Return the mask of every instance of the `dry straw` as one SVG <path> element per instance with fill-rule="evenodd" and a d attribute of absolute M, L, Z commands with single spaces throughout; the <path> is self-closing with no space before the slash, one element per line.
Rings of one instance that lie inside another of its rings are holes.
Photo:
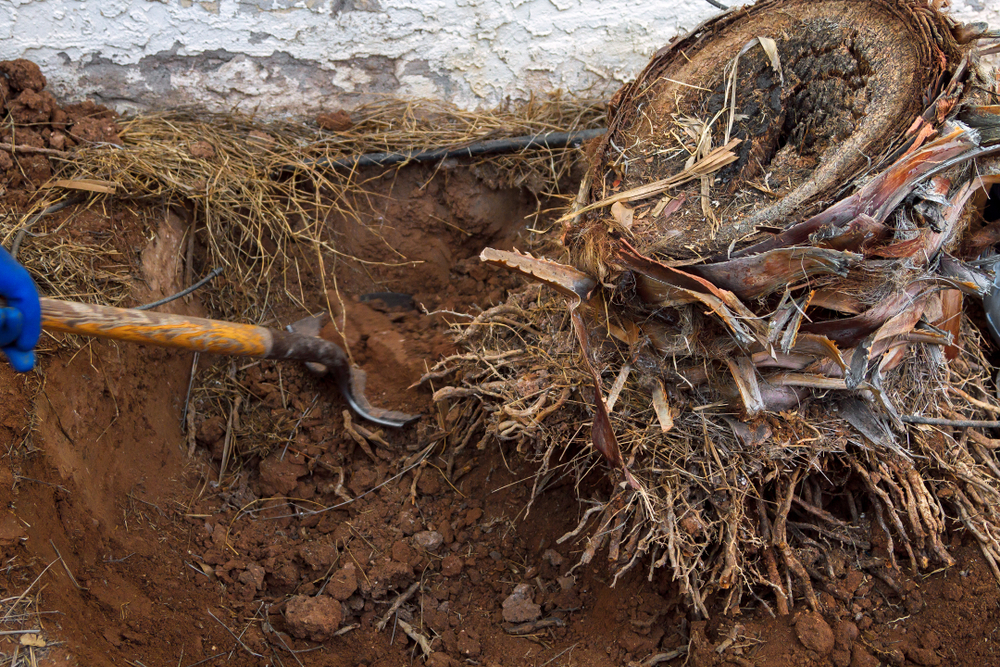
<path fill-rule="evenodd" d="M 283 287 L 297 260 L 324 264 L 340 254 L 325 222 L 333 215 L 359 219 L 358 211 L 370 208 L 368 181 L 383 174 L 385 169 L 330 169 L 322 163 L 369 153 L 409 152 L 442 147 L 456 148 L 487 140 L 598 126 L 602 111 L 597 101 L 554 97 L 488 111 L 466 112 L 440 102 L 387 100 L 352 110 L 353 125 L 341 131 L 325 131 L 313 125 L 293 122 L 265 122 L 239 114 L 210 114 L 193 109 L 141 115 L 119 122 L 122 146 L 98 145 L 82 148 L 61 159 L 53 187 L 40 190 L 29 210 L 19 216 L 8 214 L 0 223 L 0 241 L 19 245 L 19 258 L 41 279 L 43 290 L 51 295 L 115 304 L 126 302 L 143 239 L 132 237 L 133 247 L 116 241 L 115 213 L 128 206 L 143 217 L 158 216 L 169 206 L 184 216 L 207 250 L 203 257 L 188 257 L 188 274 L 193 263 L 225 268 L 224 288 L 211 291 L 211 307 L 218 315 L 255 320 L 264 317 L 267 300 Z M 471 165 L 498 184 L 532 188 L 541 194 L 558 194 L 579 154 L 576 148 L 551 148 L 477 159 Z M 112 225 L 88 233 L 80 220 L 89 211 Z M 82 193 L 91 197 L 67 215 L 54 215 L 57 203 L 68 200 L 80 205 Z M 145 233 L 155 228 L 156 220 L 146 220 Z"/>

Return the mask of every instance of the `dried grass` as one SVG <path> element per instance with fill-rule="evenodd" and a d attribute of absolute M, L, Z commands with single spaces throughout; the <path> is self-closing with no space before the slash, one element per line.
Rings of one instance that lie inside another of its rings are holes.
<path fill-rule="evenodd" d="M 360 220 L 359 211 L 369 209 L 372 195 L 365 182 L 395 168 L 335 169 L 322 166 L 324 162 L 368 153 L 416 151 L 431 148 L 460 147 L 484 140 L 590 128 L 599 124 L 602 112 L 597 101 L 554 97 L 513 107 L 470 113 L 439 102 L 388 100 L 358 108 L 352 114 L 355 125 L 344 131 L 328 132 L 304 123 L 266 122 L 237 114 L 210 114 L 189 108 L 138 116 L 120 121 L 121 146 L 103 144 L 80 148 L 62 161 L 53 181 L 72 184 L 97 182 L 87 206 L 108 218 L 115 207 L 175 207 L 188 212 L 190 225 L 207 247 L 207 265 L 225 267 L 228 280 L 209 294 L 209 306 L 218 316 L 260 321 L 269 303 L 294 273 L 296 257 L 326 265 L 340 254 L 324 223 L 333 215 Z M 117 305 L 127 300 L 137 262 L 134 253 L 110 253 L 102 237 L 84 239 L 67 234 L 73 216 L 35 216 L 53 204 L 78 196 L 77 192 L 54 188 L 39 190 L 28 211 L 18 216 L 9 211 L 0 222 L 0 241 L 20 240 L 20 258 L 42 281 L 47 294 Z M 478 158 L 471 165 L 498 185 L 534 188 L 541 195 L 558 193 L 580 153 L 576 148 L 554 148 Z M 94 193 L 113 188 L 114 195 Z"/>
<path fill-rule="evenodd" d="M 48 658 L 51 649 L 59 643 L 53 643 L 46 639 L 44 615 L 53 612 L 44 612 L 40 610 L 39 593 L 45 587 L 37 585 L 49 570 L 54 568 L 62 559 L 58 557 L 42 570 L 28 586 L 18 595 L 0 599 L 0 662 L 11 667 L 35 667 L 40 659 Z M 9 571 L 19 571 L 23 566 L 12 561 L 9 565 Z"/>

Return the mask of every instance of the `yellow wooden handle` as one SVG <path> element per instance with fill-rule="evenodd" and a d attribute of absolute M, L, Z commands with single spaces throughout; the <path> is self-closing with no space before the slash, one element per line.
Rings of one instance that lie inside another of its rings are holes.
<path fill-rule="evenodd" d="M 266 357 L 270 353 L 273 340 L 272 332 L 264 327 L 161 313 L 86 304 L 41 298 L 42 326 L 44 330 L 107 338 L 224 355 Z"/>
<path fill-rule="evenodd" d="M 352 369 L 346 356 L 339 346 L 316 336 L 229 322 L 146 311 L 118 308 L 41 298 L 42 328 L 47 330 L 225 355 L 304 361 L 319 364 L 332 375 L 345 399 L 362 416 L 378 424 L 398 428 L 415 421 L 419 416 L 378 408 L 371 405 L 364 396 L 365 373 L 359 369 Z"/>

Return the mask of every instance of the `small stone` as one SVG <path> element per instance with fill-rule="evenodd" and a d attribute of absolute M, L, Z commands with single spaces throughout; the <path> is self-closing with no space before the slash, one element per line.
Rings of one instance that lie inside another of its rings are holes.
<path fill-rule="evenodd" d="M 541 607 L 533 602 L 532 586 L 523 583 L 516 586 L 513 592 L 502 603 L 504 621 L 511 623 L 522 623 L 537 620 L 541 615 Z"/>
<path fill-rule="evenodd" d="M 941 664 L 941 658 L 931 649 L 911 647 L 906 650 L 906 657 L 913 662 L 924 667 L 935 667 Z"/>
<path fill-rule="evenodd" d="M 435 551 L 443 545 L 444 540 L 442 535 L 437 531 L 422 531 L 414 534 L 413 539 L 417 547 L 430 551 Z"/>
<path fill-rule="evenodd" d="M 346 600 L 357 591 L 358 587 L 357 576 L 357 570 L 354 564 L 349 562 L 333 574 L 325 590 L 326 593 L 335 599 L 342 601 Z"/>
<path fill-rule="evenodd" d="M 238 579 L 242 584 L 251 586 L 258 591 L 264 589 L 265 569 L 256 563 L 252 563 L 247 566 L 246 570 L 239 575 Z"/>
<path fill-rule="evenodd" d="M 571 575 L 567 575 L 569 576 L 557 577 L 557 583 L 559 584 L 561 591 L 565 592 L 572 590 L 575 586 L 576 581 L 575 576 Z"/>
<path fill-rule="evenodd" d="M 796 633 L 799 639 L 805 647 L 822 655 L 829 655 L 834 647 L 834 636 L 833 631 L 821 615 L 814 612 L 801 614 L 795 624 Z"/>
<path fill-rule="evenodd" d="M 453 577 L 458 575 L 462 572 L 463 566 L 462 560 L 457 556 L 452 554 L 445 557 L 441 562 L 441 572 L 446 577 Z"/>
<path fill-rule="evenodd" d="M 50 147 L 55 150 L 64 150 L 66 147 L 66 136 L 61 132 L 55 131 L 50 134 L 48 141 Z"/>
<path fill-rule="evenodd" d="M 564 562 L 564 558 L 556 551 L 552 549 L 547 549 L 542 553 L 542 558 L 552 566 L 558 568 Z"/>
<path fill-rule="evenodd" d="M 295 637 L 317 642 L 321 642 L 330 638 L 339 627 L 343 619 L 343 614 L 340 602 L 325 596 L 315 597 L 300 595 L 291 599 L 287 604 L 285 610 L 285 617 L 289 631 Z"/>
<path fill-rule="evenodd" d="M 849 667 L 851 660 L 851 652 L 848 650 L 835 649 L 831 655 L 831 659 L 835 667 Z"/>

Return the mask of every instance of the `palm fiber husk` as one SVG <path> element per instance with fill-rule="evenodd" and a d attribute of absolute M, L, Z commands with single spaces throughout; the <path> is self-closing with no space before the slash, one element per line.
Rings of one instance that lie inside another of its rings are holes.
<path fill-rule="evenodd" d="M 847 556 L 891 581 L 903 565 L 916 572 L 955 563 L 945 544 L 949 526 L 967 530 L 1000 580 L 1000 464 L 995 455 L 1000 404 L 981 325 L 980 300 L 990 289 L 997 222 L 982 216 L 990 188 L 1000 181 L 1000 111 L 995 73 L 980 69 L 974 31 L 957 26 L 928 3 L 914 0 L 765 1 L 709 21 L 661 50 L 637 79 L 617 93 L 608 111 L 609 134 L 594 148 L 588 176 L 566 216 L 561 248 L 547 254 L 560 262 L 489 249 L 481 257 L 555 289 L 528 288 L 498 309 L 482 313 L 462 334 L 475 353 L 434 368 L 428 378 L 459 370 L 458 382 L 437 392 L 440 402 L 467 404 L 468 425 L 541 461 L 535 494 L 562 474 L 585 475 L 599 455 L 609 467 L 613 487 L 589 498 L 578 529 L 563 538 L 583 540 L 582 565 L 604 549 L 616 578 L 640 564 L 675 579 L 696 615 L 707 616 L 716 595 L 720 610 L 735 610 L 749 591 L 768 590 L 782 614 L 800 602 L 818 609 L 817 586 L 833 592 Z"/>

